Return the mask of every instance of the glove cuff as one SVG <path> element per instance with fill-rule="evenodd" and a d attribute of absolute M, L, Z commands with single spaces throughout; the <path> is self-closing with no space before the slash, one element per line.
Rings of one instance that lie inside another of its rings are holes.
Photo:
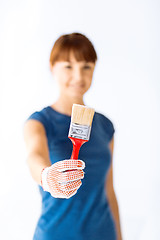
<path fill-rule="evenodd" d="M 41 173 L 41 185 L 44 191 L 48 191 L 49 193 L 50 190 L 47 182 L 47 178 L 49 169 L 49 167 L 47 167 L 43 169 Z"/>

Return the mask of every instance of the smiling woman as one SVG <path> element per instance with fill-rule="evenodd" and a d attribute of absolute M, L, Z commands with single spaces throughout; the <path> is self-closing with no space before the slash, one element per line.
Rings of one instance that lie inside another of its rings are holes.
<path fill-rule="evenodd" d="M 60 105 L 60 102 L 67 103 L 65 102 L 66 97 L 73 98 L 72 102 L 78 103 L 84 105 L 83 100 L 82 101 L 83 96 L 91 86 L 93 74 L 95 66 L 97 59 L 97 55 L 95 50 L 90 40 L 83 35 L 79 33 L 73 33 L 71 34 L 62 35 L 55 43 L 51 51 L 50 58 L 50 67 L 54 78 L 58 83 L 60 90 L 61 96 L 58 100 L 52 107 L 57 109 L 57 104 Z M 68 114 L 72 113 L 70 108 Z M 64 108 L 67 109 L 67 107 Z"/>
<path fill-rule="evenodd" d="M 77 61 L 75 57 L 73 52 L 70 52 L 69 59 L 68 61 L 57 61 L 51 68 L 52 74 L 53 72 L 53 76 L 57 81 L 60 89 L 61 97 L 62 98 L 68 97 L 72 97 L 77 98 L 76 102 L 78 99 L 82 99 L 83 96 L 91 86 L 92 78 L 95 65 L 95 63 L 91 62 L 86 62 L 85 60 L 81 61 Z M 82 101 L 81 104 L 83 104 Z"/>
<path fill-rule="evenodd" d="M 28 163 L 32 176 L 39 185 L 40 192 L 42 197 L 42 211 L 34 235 L 34 240 L 69 240 L 73 239 L 80 240 L 101 240 L 105 239 L 112 240 L 121 240 L 121 235 L 117 201 L 114 193 L 113 184 L 112 160 L 114 127 L 111 121 L 106 117 L 100 113 L 96 112 L 93 119 L 90 141 L 83 146 L 79 153 L 79 160 L 70 159 L 72 150 L 72 144 L 68 137 L 69 130 L 71 119 L 72 105 L 77 104 L 84 105 L 83 96 L 87 92 L 91 85 L 97 57 L 94 47 L 87 37 L 79 33 L 74 33 L 61 36 L 55 43 L 52 49 L 50 57 L 50 67 L 53 77 L 57 81 L 59 88 L 59 96 L 56 102 L 38 112 L 34 112 L 27 120 L 24 129 L 24 136 L 28 151 Z M 85 177 L 83 170 L 85 167 Z"/>

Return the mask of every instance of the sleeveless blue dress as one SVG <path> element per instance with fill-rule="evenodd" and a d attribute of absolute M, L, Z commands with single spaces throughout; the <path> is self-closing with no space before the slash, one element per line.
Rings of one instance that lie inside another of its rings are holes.
<path fill-rule="evenodd" d="M 105 182 L 108 170 L 111 163 L 111 154 L 108 145 L 115 131 L 112 122 L 102 114 L 95 112 L 92 124 L 90 139 L 81 148 L 79 154 L 79 159 L 83 160 L 86 166 L 84 170 L 85 174 L 82 180 L 82 184 L 75 195 L 68 199 L 55 198 L 51 196 L 49 192 L 44 192 L 40 185 L 39 188 L 42 199 L 42 210 L 34 234 L 33 240 L 116 240 L 116 232 L 115 223 L 109 206 L 105 188 Z M 58 161 L 70 158 L 72 151 L 72 143 L 68 136 L 71 118 L 70 116 L 55 111 L 51 106 L 47 106 L 40 111 L 37 111 L 30 115 L 27 120 L 32 119 L 39 121 L 43 124 L 47 136 L 50 159 L 52 164 Z"/>

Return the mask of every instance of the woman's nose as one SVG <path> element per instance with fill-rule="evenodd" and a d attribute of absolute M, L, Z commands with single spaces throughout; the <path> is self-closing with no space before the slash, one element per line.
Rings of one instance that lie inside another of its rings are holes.
<path fill-rule="evenodd" d="M 73 77 L 76 82 L 78 82 L 82 81 L 83 77 L 83 73 L 81 69 L 79 68 L 78 68 L 74 70 Z"/>

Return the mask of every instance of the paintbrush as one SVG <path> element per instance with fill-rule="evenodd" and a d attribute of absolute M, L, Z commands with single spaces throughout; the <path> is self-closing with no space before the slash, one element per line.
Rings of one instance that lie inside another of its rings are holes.
<path fill-rule="evenodd" d="M 80 148 L 85 142 L 89 141 L 91 129 L 92 122 L 94 114 L 94 109 L 83 105 L 73 104 L 72 109 L 71 120 L 69 132 L 68 136 L 72 142 L 73 146 L 73 150 L 72 152 L 71 159 L 78 159 L 78 156 Z"/>

